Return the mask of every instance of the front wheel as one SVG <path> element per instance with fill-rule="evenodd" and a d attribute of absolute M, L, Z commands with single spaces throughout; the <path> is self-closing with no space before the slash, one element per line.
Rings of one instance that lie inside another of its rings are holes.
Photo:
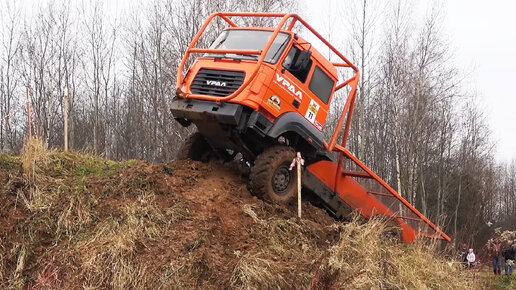
<path fill-rule="evenodd" d="M 206 140 L 205 137 L 198 132 L 195 132 L 188 137 L 180 148 L 178 154 L 177 159 L 181 160 L 190 159 L 196 161 L 208 162 L 209 161 L 215 159 L 216 155 L 213 149 Z"/>
<path fill-rule="evenodd" d="M 296 170 L 289 170 L 289 167 L 296 154 L 295 150 L 291 147 L 285 146 L 275 146 L 267 149 L 258 156 L 255 161 L 250 173 L 250 186 L 253 193 L 258 196 L 263 197 L 277 203 L 284 204 L 288 204 L 293 201 L 297 194 L 296 186 L 297 180 L 297 175 Z"/>

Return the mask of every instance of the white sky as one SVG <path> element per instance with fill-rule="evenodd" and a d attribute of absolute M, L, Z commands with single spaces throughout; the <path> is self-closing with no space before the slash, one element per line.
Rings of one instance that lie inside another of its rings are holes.
<path fill-rule="evenodd" d="M 444 17 L 442 25 L 443 38 L 448 41 L 455 65 L 466 78 L 463 82 L 465 91 L 475 93 L 478 97 L 478 107 L 484 113 L 491 132 L 491 139 L 496 145 L 496 158 L 500 161 L 508 161 L 516 158 L 516 133 L 514 129 L 516 121 L 516 0 L 495 0 L 491 1 L 469 0 L 449 0 L 442 2 Z M 328 18 L 333 18 L 337 26 L 345 26 L 346 21 L 337 16 L 330 15 L 337 10 L 346 9 L 346 5 L 351 5 L 353 1 L 347 0 L 304 0 L 305 8 L 300 12 L 316 29 L 324 34 L 328 26 Z M 416 0 L 412 3 L 414 7 L 414 13 L 418 13 L 414 20 L 423 19 L 419 14 L 423 14 L 427 4 L 439 3 Z M 333 28 L 343 32 L 346 27 Z M 370 1 L 377 4 L 384 1 Z M 339 49 L 341 44 L 336 44 Z"/>
<path fill-rule="evenodd" d="M 516 134 L 515 130 L 516 120 L 516 21 L 515 13 L 516 9 L 516 1 L 512 0 L 480 1 L 454 0 L 446 2 L 446 20 L 444 28 L 446 29 L 458 63 L 463 69 L 471 71 L 470 81 L 471 89 L 476 90 L 481 100 L 480 105 L 484 110 L 492 133 L 492 137 L 497 146 L 497 159 L 507 161 L 511 159 L 516 159 Z"/>

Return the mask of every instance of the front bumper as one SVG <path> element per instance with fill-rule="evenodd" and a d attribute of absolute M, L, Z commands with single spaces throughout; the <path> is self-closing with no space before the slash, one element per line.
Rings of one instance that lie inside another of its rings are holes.
<path fill-rule="evenodd" d="M 242 105 L 231 103 L 224 103 L 218 104 L 213 102 L 193 99 L 184 99 L 176 97 L 172 102 L 171 107 L 171 111 L 175 119 L 184 126 L 188 126 L 191 122 L 195 123 L 214 122 L 221 124 L 234 125 L 238 125 L 241 119 L 243 109 Z"/>

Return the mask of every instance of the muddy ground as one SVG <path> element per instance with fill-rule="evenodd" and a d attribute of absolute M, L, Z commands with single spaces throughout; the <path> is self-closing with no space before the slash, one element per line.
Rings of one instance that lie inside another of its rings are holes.
<path fill-rule="evenodd" d="M 298 220 L 295 216 L 295 209 L 267 203 L 251 195 L 247 189 L 247 181 L 239 173 L 236 166 L 213 163 L 207 164 L 191 161 L 178 161 L 165 164 L 152 164 L 141 161 L 118 163 L 71 153 L 53 153 L 40 163 L 32 179 L 23 173 L 19 158 L 4 156 L 0 166 L 0 228 L 2 256 L 2 280 L 21 285 L 74 287 L 79 286 L 114 287 L 137 272 L 147 277 L 130 285 L 150 287 L 166 285 L 168 280 L 170 286 L 227 288 L 253 282 L 253 275 L 264 267 L 268 275 L 275 275 L 274 281 L 288 285 L 305 285 L 310 283 L 308 274 L 316 271 L 324 250 L 336 243 L 339 235 L 332 219 L 322 210 L 306 202 L 303 207 L 304 219 Z M 319 249 L 301 256 L 296 255 L 309 249 Z M 240 269 L 240 266 L 253 267 L 258 269 Z M 243 261 L 251 265 L 240 265 Z"/>

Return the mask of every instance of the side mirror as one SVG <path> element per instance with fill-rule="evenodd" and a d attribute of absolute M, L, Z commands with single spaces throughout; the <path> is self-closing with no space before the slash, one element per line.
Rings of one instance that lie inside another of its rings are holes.
<path fill-rule="evenodd" d="M 308 50 L 304 50 L 300 52 L 294 64 L 293 68 L 297 71 L 305 70 L 310 63 L 311 52 Z"/>

